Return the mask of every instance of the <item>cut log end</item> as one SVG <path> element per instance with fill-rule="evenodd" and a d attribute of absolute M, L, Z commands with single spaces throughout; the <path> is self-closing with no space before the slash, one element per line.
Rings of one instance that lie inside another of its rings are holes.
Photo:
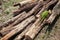
<path fill-rule="evenodd" d="M 23 40 L 33 40 L 30 36 L 26 35 L 25 34 L 25 39 Z"/>

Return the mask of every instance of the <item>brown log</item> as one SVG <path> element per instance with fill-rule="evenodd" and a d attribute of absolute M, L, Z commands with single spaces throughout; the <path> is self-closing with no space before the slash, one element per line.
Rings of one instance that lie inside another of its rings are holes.
<path fill-rule="evenodd" d="M 44 20 L 40 20 L 42 19 L 41 16 L 39 17 L 29 30 L 25 35 L 25 40 L 33 40 L 34 38 L 42 28 L 44 24 L 48 23 L 46 21 L 48 16 L 49 18 L 50 14 L 44 19 Z M 32 32 L 32 30 L 33 30 L 33 31 Z"/>
<path fill-rule="evenodd" d="M 52 12 L 52 13 L 48 20 L 47 21 L 50 25 L 54 20 L 60 13 L 59 4 L 60 6 L 60 0 L 53 9 Z"/>
<path fill-rule="evenodd" d="M 48 9 L 51 5 L 56 3 L 58 0 L 51 0 L 48 4 L 44 5 L 40 12 L 36 15 L 38 17 L 40 13 L 44 12 L 43 11 Z"/>
<path fill-rule="evenodd" d="M 34 38 L 41 29 L 42 27 L 46 22 L 45 21 L 47 20 L 43 21 L 42 25 L 40 22 L 38 25 L 34 24 L 32 26 L 29 30 L 25 35 L 25 40 L 33 40 Z M 40 26 L 40 24 L 41 24 L 41 25 Z M 32 32 L 32 30 L 33 30 L 33 31 Z"/>
<path fill-rule="evenodd" d="M 32 6 L 34 6 L 32 4 L 31 5 L 27 4 L 27 5 L 14 12 L 15 17 L 17 15 L 22 11 L 25 10 L 31 9 Z M 36 6 L 35 7 L 36 7 L 36 9 L 39 9 L 39 7 L 43 6 L 43 5 L 47 4 L 50 0 L 47 0 L 45 3 L 44 1 L 39 1 L 37 5 L 37 2 L 35 2 L 36 3 Z M 34 3 L 33 3 L 34 4 Z M 36 7 L 37 6 L 37 7 Z M 34 8 L 33 9 L 34 9 Z"/>
<path fill-rule="evenodd" d="M 36 17 L 32 16 L 28 18 L 21 23 L 16 26 L 15 25 L 16 29 L 13 30 L 6 35 L 2 38 L 0 40 L 7 40 L 11 37 L 19 32 L 20 32 L 24 29 L 25 29 L 28 24 L 35 20 L 35 18 Z"/>
<path fill-rule="evenodd" d="M 26 14 L 23 14 L 25 15 L 18 19 L 18 22 L 17 21 L 13 23 L 15 24 L 11 24 L 14 25 L 17 23 L 19 23 L 19 22 L 28 17 L 38 11 L 35 11 L 39 9 L 39 7 L 41 7 L 43 5 L 40 6 L 40 3 L 37 5 L 30 11 Z M 8 27 L 0 32 L 1 33 L 4 35 L 5 35 L 5 32 L 9 33 L 6 31 L 11 30 L 9 28 L 13 27 L 11 26 Z"/>
<path fill-rule="evenodd" d="M 0 27 L 5 27 L 9 25 L 19 18 L 20 17 L 26 13 L 27 12 L 23 12 L 17 16 L 12 18 L 13 19 L 10 19 L 2 24 L 1 26 L 0 24 Z"/>
<path fill-rule="evenodd" d="M 27 4 L 32 3 L 38 1 L 36 0 L 24 0 L 24 1 L 17 3 L 14 4 L 14 6 L 18 6 L 21 7 Z"/>
<path fill-rule="evenodd" d="M 37 2 L 33 2 L 35 3 L 30 3 L 26 5 L 15 11 L 13 12 L 15 13 L 13 13 L 15 17 L 17 15 L 24 11 L 27 11 L 31 9 L 36 5 L 37 5 Z"/>
<path fill-rule="evenodd" d="M 25 13 L 22 15 L 16 20 L 11 24 L 8 26 L 2 29 L 0 32 L 3 36 L 5 35 L 15 28 L 16 27 L 12 27 L 18 24 L 23 20 L 26 15 L 26 13 Z"/>
<path fill-rule="evenodd" d="M 29 24 L 27 28 L 20 34 L 17 36 L 16 37 L 14 40 L 21 40 L 21 37 L 22 39 L 25 34 L 29 29 L 33 23 L 32 23 L 30 24 Z"/>

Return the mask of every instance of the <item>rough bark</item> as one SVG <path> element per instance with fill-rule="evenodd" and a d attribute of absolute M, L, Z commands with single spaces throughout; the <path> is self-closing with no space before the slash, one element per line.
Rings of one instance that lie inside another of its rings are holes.
<path fill-rule="evenodd" d="M 48 20 L 47 21 L 50 25 L 54 20 L 60 13 L 60 8 L 59 10 L 60 6 L 59 8 L 60 2 L 60 0 L 53 9 L 52 12 L 52 13 Z"/>
<path fill-rule="evenodd" d="M 6 35 L 2 38 L 0 40 L 7 40 L 11 37 L 19 32 L 20 32 L 24 29 L 25 29 L 28 24 L 35 20 L 35 18 L 36 17 L 32 16 L 28 18 L 21 23 L 14 27 L 18 27 L 17 28 L 13 30 Z"/>
<path fill-rule="evenodd" d="M 28 26 L 22 33 L 17 36 L 16 37 L 14 40 L 21 40 L 21 37 L 22 39 L 25 34 L 29 29 L 33 23 L 32 23 L 29 25 Z"/>
<path fill-rule="evenodd" d="M 38 33 L 41 29 L 42 27 L 46 22 L 45 21 L 47 20 L 43 21 L 42 25 L 40 22 L 38 25 L 34 24 L 36 25 L 33 24 L 29 31 L 25 34 L 25 40 L 33 40 L 34 38 Z M 41 25 L 40 26 L 40 24 L 41 24 Z M 33 31 L 32 32 L 32 30 L 33 30 Z"/>
<path fill-rule="evenodd" d="M 38 1 L 36 0 L 27 0 L 14 4 L 14 6 L 18 6 L 21 7 L 27 4 L 32 3 Z"/>
<path fill-rule="evenodd" d="M 3 36 L 10 32 L 12 29 L 15 29 L 13 28 L 12 27 L 20 23 L 23 19 L 24 16 L 25 18 L 26 14 L 25 12 L 24 14 L 20 16 L 17 20 L 8 26 L 2 29 L 0 32 Z"/>
<path fill-rule="evenodd" d="M 35 6 L 34 4 L 36 4 L 37 7 L 36 8 L 39 9 L 39 7 L 43 6 L 44 5 L 47 4 L 50 0 L 47 0 L 47 1 L 40 1 L 37 3 L 37 2 L 33 3 L 30 5 L 28 4 L 23 7 L 22 8 L 14 12 L 15 16 L 18 15 L 21 12 L 25 10 L 25 11 L 32 8 L 31 7 L 33 7 L 33 4 Z M 38 6 L 37 5 L 38 5 Z M 38 7 L 38 8 L 37 7 Z"/>
<path fill-rule="evenodd" d="M 27 12 L 22 12 L 21 14 L 17 15 L 18 16 L 11 18 L 13 19 L 10 19 L 2 24 L 1 26 L 0 24 L 0 27 L 5 27 L 9 25 L 19 18 L 20 17 L 26 13 Z"/>
<path fill-rule="evenodd" d="M 29 30 L 25 35 L 25 40 L 33 40 L 34 38 L 42 28 L 45 23 L 46 25 L 46 21 L 49 16 L 51 15 L 49 14 L 46 18 L 42 20 L 42 19 L 43 18 L 39 17 Z M 32 32 L 32 30 L 33 30 L 33 31 Z"/>
<path fill-rule="evenodd" d="M 41 3 L 39 1 L 39 4 L 37 5 L 30 11 L 26 14 L 25 13 L 23 17 L 22 15 L 22 17 L 18 19 L 18 22 L 16 20 L 17 24 L 19 22 L 28 17 L 38 11 L 35 11 L 39 9 L 39 7 L 43 6 L 42 5 L 40 6 Z M 11 26 L 7 27 L 7 28 L 6 31 L 5 30 L 2 30 L 1 32 L 4 36 L 5 33 L 3 32 L 6 32 L 7 30 L 11 30 L 9 28 L 13 27 Z M 15 23 L 14 22 L 14 24 L 15 24 Z"/>
<path fill-rule="evenodd" d="M 51 0 L 48 4 L 44 5 L 40 12 L 36 15 L 38 17 L 40 13 L 44 12 L 43 11 L 48 9 L 51 5 L 56 3 L 58 0 Z"/>
<path fill-rule="evenodd" d="M 32 9 L 36 4 L 37 6 L 37 2 L 33 2 L 35 3 L 30 3 L 26 5 L 15 11 L 13 12 L 15 13 L 13 13 L 15 17 L 17 15 L 24 11 L 28 11 Z"/>

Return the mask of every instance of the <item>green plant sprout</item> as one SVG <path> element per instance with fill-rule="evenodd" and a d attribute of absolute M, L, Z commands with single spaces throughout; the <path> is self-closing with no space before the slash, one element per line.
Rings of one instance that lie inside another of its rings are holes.
<path fill-rule="evenodd" d="M 44 19 L 48 16 L 49 11 L 45 10 L 47 11 L 45 11 L 41 14 L 41 18 Z"/>

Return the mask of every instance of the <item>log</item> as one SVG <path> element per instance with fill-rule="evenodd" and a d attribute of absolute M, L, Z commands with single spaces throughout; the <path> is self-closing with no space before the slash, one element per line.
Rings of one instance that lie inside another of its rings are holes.
<path fill-rule="evenodd" d="M 47 17 L 51 16 L 50 15 L 50 13 L 46 18 L 42 20 L 41 16 L 39 17 L 29 30 L 25 35 L 25 40 L 33 40 L 34 38 L 42 28 L 44 24 L 46 24 Z M 33 31 L 32 32 L 32 30 L 33 30 Z"/>
<path fill-rule="evenodd" d="M 26 17 L 21 18 L 20 20 L 25 18 L 30 15 L 34 12 L 35 12 L 37 11 L 35 9 L 39 10 L 37 9 L 40 5 L 38 4 L 37 6 L 32 9 L 32 13 L 30 10 L 29 14 L 25 15 Z M 6 31 L 4 30 L 5 31 L 1 31 L 1 33 L 5 34 Z M 9 30 L 10 27 L 6 29 L 7 30 Z M 18 23 L 17 20 L 16 22 Z M 15 23 L 14 22 L 14 24 L 15 24 Z M 36 8 L 36 7 L 37 7 L 37 8 Z"/>
<path fill-rule="evenodd" d="M 33 24 L 31 28 L 29 30 L 25 35 L 25 40 L 33 40 L 34 38 L 38 33 L 41 29 L 42 27 L 46 22 L 45 21 L 47 20 L 43 21 L 42 25 L 40 22 L 38 25 L 34 24 L 36 25 Z M 41 24 L 41 25 L 40 26 L 40 24 Z M 32 32 L 32 30 L 33 30 L 33 31 Z"/>
<path fill-rule="evenodd" d="M 14 6 L 18 6 L 21 7 L 29 3 L 32 3 L 38 1 L 36 0 L 24 0 L 24 1 L 14 4 Z"/>
<path fill-rule="evenodd" d="M 8 26 L 2 29 L 0 32 L 2 35 L 3 36 L 10 32 L 10 31 L 14 29 L 14 26 L 18 24 L 23 20 L 26 15 L 26 13 L 25 13 L 22 15 L 16 20 L 14 22 Z"/>
<path fill-rule="evenodd" d="M 14 29 L 14 26 L 20 23 L 23 19 L 23 16 L 24 18 L 26 14 L 24 14 L 21 16 L 14 22 L 8 26 L 2 29 L 0 32 L 3 36 L 10 32 L 10 31 Z"/>
<path fill-rule="evenodd" d="M 33 4 L 35 6 L 33 2 L 31 5 L 28 4 L 21 8 L 20 9 L 14 12 L 14 16 L 18 15 L 19 13 L 25 10 L 25 11 L 32 8 L 31 7 L 33 7 Z M 38 6 L 40 6 L 40 7 L 48 3 L 50 0 L 47 0 L 46 2 L 40 1 L 38 3 L 37 2 L 35 2 L 36 6 L 37 6 L 36 9 L 39 9 L 39 7 Z M 38 8 L 37 7 L 38 7 Z M 34 8 L 33 9 L 34 9 Z"/>
<path fill-rule="evenodd" d="M 17 16 L 12 18 L 13 19 L 10 19 L 2 24 L 1 26 L 0 24 L 1 29 L 3 27 L 5 27 L 9 25 L 19 18 L 20 17 L 26 13 L 25 11 L 23 12 Z"/>
<path fill-rule="evenodd" d="M 40 12 L 35 16 L 38 17 L 40 16 L 38 15 L 44 11 L 44 10 L 48 10 L 48 9 L 51 5 L 56 3 L 58 0 L 51 0 L 48 4 L 44 5 Z"/>
<path fill-rule="evenodd" d="M 27 11 L 31 9 L 36 5 L 37 5 L 37 2 L 33 2 L 35 3 L 30 3 L 24 6 L 17 10 L 13 12 L 14 16 L 18 15 L 19 14 L 24 11 Z"/>
<path fill-rule="evenodd" d="M 35 11 L 39 9 L 39 7 L 41 7 L 43 5 L 40 6 L 40 3 L 37 5 L 30 11 L 26 14 L 25 13 L 23 17 L 22 15 L 22 17 L 18 19 L 18 22 L 16 20 L 16 23 L 13 23 L 15 24 L 21 22 L 22 20 L 28 17 L 38 11 Z M 1 33 L 3 34 L 1 35 L 5 35 L 5 32 L 8 33 L 7 31 L 11 29 L 8 29 L 12 27 L 13 26 L 10 26 L 0 32 Z M 12 25 L 13 25 L 13 24 L 12 24 Z"/>
<path fill-rule="evenodd" d="M 2 38 L 0 40 L 7 40 L 11 37 L 19 32 L 20 32 L 24 29 L 25 29 L 27 25 L 31 23 L 31 22 L 35 20 L 35 18 L 36 17 L 32 16 L 28 18 L 21 23 L 16 26 L 15 25 L 16 29 L 13 30 L 6 35 Z"/>
<path fill-rule="evenodd" d="M 60 8 L 59 10 L 60 0 L 55 6 L 52 11 L 52 13 L 48 20 L 47 19 L 48 24 L 51 24 L 58 15 L 60 15 Z"/>
<path fill-rule="evenodd" d="M 32 23 L 30 24 L 29 24 L 27 28 L 20 34 L 17 36 L 16 37 L 14 40 L 21 40 L 21 37 L 22 39 L 25 34 L 29 29 L 33 23 Z"/>

